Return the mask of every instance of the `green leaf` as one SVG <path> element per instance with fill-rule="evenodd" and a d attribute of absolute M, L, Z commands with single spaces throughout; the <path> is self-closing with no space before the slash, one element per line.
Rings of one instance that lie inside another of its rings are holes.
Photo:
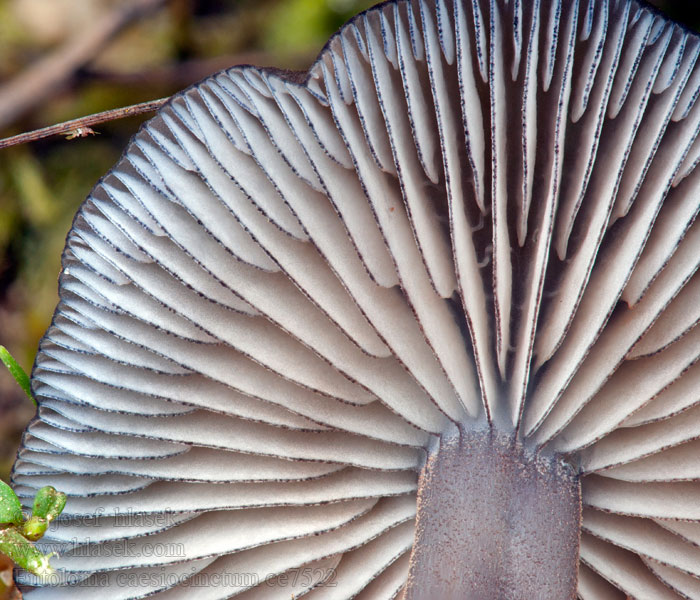
<path fill-rule="evenodd" d="M 24 519 L 22 512 L 21 504 L 15 493 L 8 484 L 0 480 L 0 523 L 10 523 L 17 524 L 22 523 Z"/>
<path fill-rule="evenodd" d="M 32 401 L 36 406 L 36 402 L 32 394 L 30 384 L 30 380 L 27 374 L 5 347 L 0 345 L 0 359 L 6 366 L 17 383 L 18 383 L 25 393 Z"/>
<path fill-rule="evenodd" d="M 44 555 L 32 544 L 14 527 L 9 527 L 5 529 L 0 529 L 0 552 L 6 555 L 21 567 L 34 574 L 41 577 L 51 574 L 54 570 L 50 567 L 49 560 L 54 554 Z"/>
<path fill-rule="evenodd" d="M 45 486 L 38 491 L 34 500 L 32 512 L 33 516 L 45 519 L 50 521 L 59 516 L 65 507 L 67 496 L 63 493 L 57 491 L 53 486 Z"/>

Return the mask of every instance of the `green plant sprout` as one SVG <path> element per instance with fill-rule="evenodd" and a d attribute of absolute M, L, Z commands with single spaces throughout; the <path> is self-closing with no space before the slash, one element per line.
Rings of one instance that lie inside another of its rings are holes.
<path fill-rule="evenodd" d="M 24 516 L 19 499 L 9 485 L 0 480 L 0 552 L 8 557 L 19 566 L 40 577 L 50 575 L 53 571 L 49 563 L 50 559 L 55 553 L 44 555 L 31 543 L 41 538 L 52 520 L 59 516 L 65 507 L 66 495 L 51 486 L 45 486 L 38 491 L 33 502 L 32 514 L 28 519 Z"/>
<path fill-rule="evenodd" d="M 31 401 L 36 405 L 36 401 L 33 396 L 31 390 L 29 376 L 5 347 L 0 345 L 0 359 L 8 369 L 10 373 Z"/>
<path fill-rule="evenodd" d="M 0 479 L 0 554 L 10 558 L 15 564 L 40 577 L 45 577 L 54 572 L 49 563 L 50 558 L 57 553 L 42 554 L 33 543 L 43 536 L 52 520 L 60 515 L 66 504 L 66 494 L 58 491 L 53 486 L 45 486 L 38 491 L 34 499 L 31 516 L 27 517 L 23 512 L 19 498 L 8 484 Z M 31 400 L 37 404 L 31 393 L 29 378 L 24 370 L 4 347 L 0 345 L 0 358 L 20 386 Z M 5 584 L 0 581 L 0 588 Z"/>

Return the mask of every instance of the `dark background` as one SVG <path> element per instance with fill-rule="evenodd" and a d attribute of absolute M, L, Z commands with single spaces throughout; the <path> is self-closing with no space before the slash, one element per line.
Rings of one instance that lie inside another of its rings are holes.
<path fill-rule="evenodd" d="M 133 21 L 83 68 L 52 91 L 51 96 L 0 130 L 2 137 L 105 110 L 170 95 L 216 70 L 243 63 L 301 69 L 308 67 L 329 36 L 352 15 L 373 4 L 372 0 L 170 0 L 156 13 Z M 47 327 L 57 300 L 56 289 L 62 246 L 76 208 L 102 174 L 116 161 L 131 136 L 150 114 L 99 125 L 97 136 L 67 141 L 61 137 L 0 151 L 0 344 L 6 346 L 27 370 L 31 368 L 39 339 Z M 90 32 L 98 21 L 127 0 L 0 0 L 0 97 L 6 85 L 40 59 Z M 34 407 L 0 366 L 0 478 L 7 479 L 22 429 L 34 413 Z M 700 0 L 655 0 L 653 4 L 695 30 L 700 24 Z"/>

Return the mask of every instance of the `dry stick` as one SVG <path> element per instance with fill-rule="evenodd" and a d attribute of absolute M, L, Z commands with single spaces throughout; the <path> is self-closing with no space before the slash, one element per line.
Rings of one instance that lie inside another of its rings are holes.
<path fill-rule="evenodd" d="M 109 110 L 64 122 L 29 132 L 20 134 L 0 140 L 0 149 L 15 145 L 36 141 L 50 136 L 74 132 L 80 132 L 96 124 L 154 111 L 161 107 L 169 98 L 167 97 L 130 106 Z"/>
<path fill-rule="evenodd" d="M 114 36 L 131 22 L 152 12 L 164 5 L 166 0 L 133 0 L 128 3 L 119 3 L 115 9 L 105 15 L 53 53 L 41 59 L 0 88 L 0 129 L 4 128 L 35 107 L 44 103 L 70 82 L 78 70 L 92 61 Z"/>

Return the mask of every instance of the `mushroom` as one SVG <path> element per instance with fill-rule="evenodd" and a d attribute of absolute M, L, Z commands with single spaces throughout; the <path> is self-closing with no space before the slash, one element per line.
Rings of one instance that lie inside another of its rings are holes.
<path fill-rule="evenodd" d="M 116 166 L 99 182 L 77 214 L 65 248 L 58 306 L 32 372 L 39 413 L 27 429 L 13 474 L 18 493 L 27 498 L 48 483 L 68 493 L 68 504 L 46 539 L 60 554 L 57 577 L 44 583 L 23 575 L 27 598 L 91 598 L 104 590 L 111 598 L 256 598 L 544 598 L 700 598 L 700 363 L 699 201 L 700 38 L 637 0 L 395 0 L 360 14 L 334 36 L 306 75 L 242 66 L 218 73 L 179 94 L 139 131 Z"/>

